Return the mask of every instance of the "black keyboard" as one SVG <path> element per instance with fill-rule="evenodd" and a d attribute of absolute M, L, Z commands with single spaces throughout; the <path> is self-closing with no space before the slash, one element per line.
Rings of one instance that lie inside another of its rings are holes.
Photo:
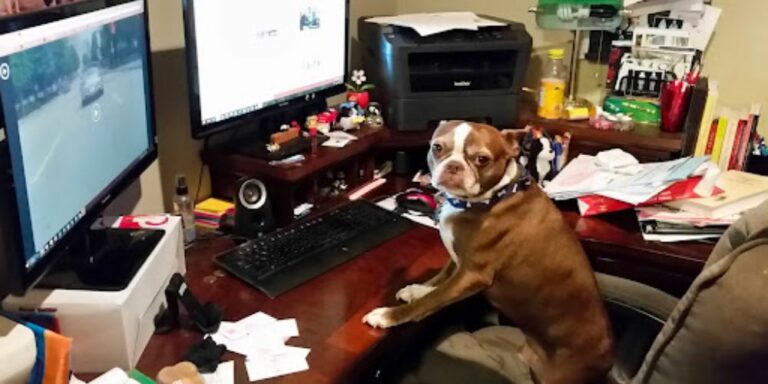
<path fill-rule="evenodd" d="M 274 298 L 282 293 L 326 272 L 331 269 L 401 234 L 414 226 L 412 222 L 394 213 L 379 207 L 369 201 L 357 200 L 310 220 L 301 222 L 256 239 L 245 242 L 233 250 L 216 257 L 215 261 L 225 269 Z"/>

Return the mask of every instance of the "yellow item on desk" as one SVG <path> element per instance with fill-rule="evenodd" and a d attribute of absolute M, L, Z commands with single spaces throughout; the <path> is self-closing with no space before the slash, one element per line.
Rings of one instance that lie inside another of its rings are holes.
<path fill-rule="evenodd" d="M 564 56 L 564 49 L 552 49 L 548 51 L 549 60 L 542 76 L 540 87 L 538 114 L 541 117 L 547 119 L 559 119 L 563 117 L 563 110 L 565 98 L 566 82 L 567 71 L 563 62 Z"/>
<path fill-rule="evenodd" d="M 195 206 L 195 210 L 198 210 L 216 214 L 225 213 L 229 210 L 234 209 L 234 204 L 230 202 L 214 198 L 208 198 Z"/>

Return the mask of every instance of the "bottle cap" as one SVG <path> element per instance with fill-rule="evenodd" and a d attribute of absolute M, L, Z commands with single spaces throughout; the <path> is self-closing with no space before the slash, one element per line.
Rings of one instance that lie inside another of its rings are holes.
<path fill-rule="evenodd" d="M 551 49 L 548 51 L 548 55 L 550 59 L 562 59 L 566 56 L 565 55 L 564 49 Z"/>
<path fill-rule="evenodd" d="M 187 195 L 189 191 L 185 176 L 181 175 L 177 175 L 176 178 L 176 194 L 179 195 Z"/>

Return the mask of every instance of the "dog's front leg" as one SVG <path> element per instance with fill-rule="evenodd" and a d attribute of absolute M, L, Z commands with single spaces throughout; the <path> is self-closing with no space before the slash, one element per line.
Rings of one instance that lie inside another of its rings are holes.
<path fill-rule="evenodd" d="M 490 286 L 493 277 L 489 274 L 480 272 L 470 271 L 463 267 L 458 267 L 455 273 L 448 278 L 440 285 L 423 297 L 408 304 L 390 308 L 386 307 L 373 310 L 363 318 L 364 322 L 376 328 L 387 328 L 407 322 L 420 320 L 446 306 L 475 294 Z"/>
<path fill-rule="evenodd" d="M 456 271 L 456 264 L 450 259 L 447 264 L 442 268 L 440 272 L 422 284 L 411 284 L 399 290 L 396 294 L 396 298 L 407 303 L 412 302 L 426 295 L 449 278 Z"/>

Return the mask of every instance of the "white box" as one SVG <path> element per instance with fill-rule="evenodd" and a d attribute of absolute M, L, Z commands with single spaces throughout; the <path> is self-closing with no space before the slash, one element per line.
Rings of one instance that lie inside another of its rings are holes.
<path fill-rule="evenodd" d="M 134 368 L 154 332 L 154 318 L 165 301 L 164 290 L 173 274 L 186 272 L 181 222 L 178 217 L 168 216 L 152 216 L 154 217 L 120 218 L 114 226 L 131 226 L 166 230 L 163 237 L 126 289 L 118 292 L 104 292 L 77 290 L 48 290 L 32 289 L 23 297 L 10 296 L 3 303 L 3 307 L 9 310 L 55 310 L 63 335 L 73 338 L 72 367 L 73 372 L 90 373 L 105 372 L 115 367 L 127 370 Z"/>

